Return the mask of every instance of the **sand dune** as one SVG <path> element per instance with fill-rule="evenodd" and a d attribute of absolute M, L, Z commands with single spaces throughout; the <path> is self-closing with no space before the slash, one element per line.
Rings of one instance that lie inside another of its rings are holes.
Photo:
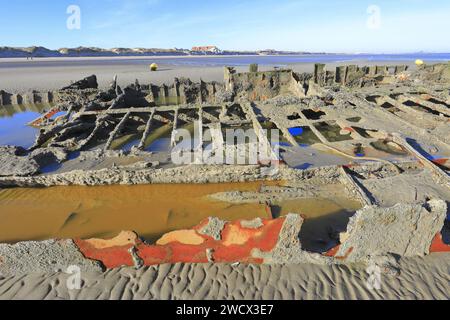
<path fill-rule="evenodd" d="M 140 270 L 128 269 L 117 269 L 101 274 L 82 274 L 83 286 L 82 290 L 68 291 L 65 284 L 69 275 L 61 274 L 46 275 L 36 274 L 19 277 L 0 279 L 0 299 L 51 299 L 112 300 L 123 299 L 128 300 L 157 299 L 204 299 L 208 300 L 219 299 L 241 300 L 292 299 L 300 300 L 323 299 L 333 300 L 350 299 L 379 299 L 408 300 L 433 299 L 448 300 L 450 296 L 449 284 L 450 254 L 434 254 L 425 258 L 404 259 L 400 261 L 401 274 L 397 277 L 382 275 L 381 290 L 369 290 L 366 286 L 368 275 L 363 269 L 340 266 L 296 265 L 283 266 L 267 265 L 262 266 L 250 265 L 242 265 L 234 267 L 230 265 L 186 265 L 182 264 L 145 268 Z"/>

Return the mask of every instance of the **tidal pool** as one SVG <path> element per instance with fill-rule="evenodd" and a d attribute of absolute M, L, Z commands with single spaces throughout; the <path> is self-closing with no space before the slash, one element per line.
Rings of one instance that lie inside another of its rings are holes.
<path fill-rule="evenodd" d="M 28 148 L 32 146 L 39 131 L 38 129 L 27 125 L 30 122 L 41 116 L 41 114 L 48 105 L 21 105 L 19 106 L 2 106 L 0 109 L 0 146 L 7 145 L 14 145 Z"/>
<path fill-rule="evenodd" d="M 148 241 L 156 241 L 162 234 L 175 230 L 193 227 L 206 218 L 212 216 L 231 221 L 239 219 L 268 218 L 269 214 L 263 204 L 245 204 L 235 205 L 208 199 L 207 195 L 215 193 L 235 190 L 242 191 L 258 191 L 262 183 L 245 183 L 240 184 L 177 185 L 110 186 L 92 187 L 81 187 L 77 186 L 44 188 L 17 188 L 0 190 L 0 242 L 14 243 L 19 241 L 40 240 L 55 238 L 84 238 L 99 237 L 104 238 L 113 237 L 123 230 L 135 231 Z"/>
<path fill-rule="evenodd" d="M 271 213 L 265 204 L 255 203 L 235 204 L 213 200 L 208 196 L 216 193 L 233 191 L 258 192 L 262 185 L 282 185 L 282 182 L 255 182 L 249 183 L 162 185 L 84 187 L 80 186 L 41 188 L 13 188 L 0 190 L 0 243 L 11 243 L 34 240 L 38 241 L 56 238 L 110 238 L 125 230 L 135 231 L 147 241 L 154 242 L 167 232 L 194 227 L 207 217 L 218 217 L 224 220 L 233 221 L 241 219 L 268 218 L 283 216 L 289 213 L 304 214 L 307 218 L 301 235 L 314 239 L 323 237 L 330 225 L 328 217 L 333 216 L 333 220 L 344 226 L 350 215 L 362 206 L 357 201 L 340 196 L 331 199 L 319 198 L 282 201 L 273 205 Z"/>

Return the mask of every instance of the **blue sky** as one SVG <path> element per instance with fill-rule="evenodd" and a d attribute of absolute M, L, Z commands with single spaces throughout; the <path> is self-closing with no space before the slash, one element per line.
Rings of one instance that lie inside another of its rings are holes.
<path fill-rule="evenodd" d="M 264 0 L 9 0 L 0 0 L 2 11 L 0 22 L 0 46 L 20 46 L 41 45 L 54 49 L 62 47 L 91 46 L 106 47 L 189 48 L 195 45 L 216 45 L 224 49 L 251 50 L 272 48 L 282 50 L 305 50 L 303 51 L 394 53 L 423 51 L 434 52 L 450 52 L 449 32 L 450 28 L 450 1 L 445 0 Z M 81 30 L 67 30 L 66 21 L 69 16 L 66 12 L 68 5 L 78 5 L 81 10 Z M 370 17 L 367 10 L 371 4 L 380 7 L 380 24 L 375 28 L 368 28 L 367 21 Z"/>

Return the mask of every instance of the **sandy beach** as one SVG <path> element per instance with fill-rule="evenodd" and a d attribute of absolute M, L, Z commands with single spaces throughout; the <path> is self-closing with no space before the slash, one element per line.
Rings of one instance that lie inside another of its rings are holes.
<path fill-rule="evenodd" d="M 271 57 L 269 61 L 267 57 L 249 56 L 239 56 L 237 57 L 98 57 L 66 58 L 36 58 L 31 61 L 21 58 L 12 58 L 0 59 L 0 89 L 13 93 L 27 92 L 33 90 L 41 91 L 50 90 L 56 90 L 71 83 L 90 75 L 96 74 L 100 89 L 106 88 L 110 83 L 115 75 L 118 75 L 119 85 L 126 86 L 138 79 L 141 84 L 155 84 L 172 83 L 174 78 L 186 77 L 197 83 L 201 79 L 207 82 L 212 81 L 223 81 L 223 67 L 228 64 L 235 65 L 238 72 L 244 72 L 248 70 L 248 63 L 270 61 L 270 65 L 260 64 L 260 71 L 272 70 L 274 61 L 280 61 L 278 65 L 299 72 L 312 72 L 315 64 L 311 62 L 293 63 L 284 63 L 283 56 Z M 355 60 L 350 62 L 360 66 L 406 64 L 414 69 L 414 60 L 396 61 Z M 332 70 L 341 65 L 348 65 L 349 61 L 344 62 L 326 62 L 328 70 Z M 149 65 L 154 62 L 159 66 L 158 72 L 150 72 Z"/>
<path fill-rule="evenodd" d="M 448 40 L 450 1 L 356 1 L 269 0 L 223 1 L 100 0 L 96 1 L 4 1 L 0 43 L 0 303 L 23 301 L 146 301 L 146 312 L 178 317 L 253 316 L 304 315 L 308 303 L 318 313 L 342 311 L 313 307 L 319 302 L 450 301 L 450 44 Z"/>
<path fill-rule="evenodd" d="M 38 299 L 93 300 L 233 300 L 336 300 L 425 300 L 433 299 L 444 300 L 450 299 L 450 293 L 448 289 L 450 258 L 449 254 L 435 254 L 425 258 L 401 259 L 400 264 L 401 272 L 399 276 L 382 275 L 381 290 L 370 290 L 367 286 L 368 275 L 364 269 L 352 268 L 345 266 L 290 265 L 283 266 L 271 265 L 260 266 L 250 265 L 190 265 L 180 264 L 146 268 L 139 270 L 128 268 L 112 270 L 106 273 L 95 273 L 81 274 L 83 285 L 82 290 L 68 290 L 66 284 L 69 275 L 63 273 L 45 274 L 32 274 L 24 276 L 0 279 L 0 300 Z"/>
<path fill-rule="evenodd" d="M 78 98 L 66 115 L 51 121 L 44 116 L 31 151 L 12 146 L 1 149 L 0 198 L 5 217 L 0 248 L 0 300 L 40 299 L 59 300 L 361 300 L 449 300 L 450 261 L 447 226 L 442 229 L 448 212 L 448 120 L 447 65 L 433 66 L 405 75 L 405 65 L 415 69 L 412 61 L 371 60 L 290 62 L 288 58 L 241 57 L 158 57 L 13 59 L 0 59 L 0 89 L 9 93 L 56 90 L 91 74 L 96 74 L 100 90 L 106 88 L 116 74 L 122 88 L 138 79 L 141 84 L 171 83 L 175 77 L 186 77 L 197 83 L 186 82 L 151 92 L 148 88 L 95 92 L 97 84 L 80 89 L 88 79 L 74 84 L 66 99 Z M 262 125 L 277 126 L 288 138 L 284 153 L 273 162 L 286 162 L 269 175 L 261 164 L 251 166 L 173 165 L 167 151 L 151 150 L 152 143 L 165 139 L 170 145 L 174 132 L 195 122 L 196 117 L 216 128 L 214 136 L 224 144 L 222 126 L 233 124 L 244 129 L 251 120 L 253 130 L 261 133 Z M 345 68 L 344 84 L 338 82 L 339 70 L 325 83 L 330 74 L 314 66 L 314 62 L 324 62 L 330 72 L 340 65 L 394 65 L 394 75 L 386 68 Z M 69 290 L 64 270 L 80 261 L 91 268 L 81 271 L 82 289 Z M 224 66 L 232 64 L 242 74 L 225 73 L 230 79 L 234 102 L 223 108 L 218 99 L 225 91 Z M 170 97 L 169 92 L 190 102 L 181 107 L 155 104 Z M 135 188 L 127 195 L 118 185 L 185 184 L 184 188 L 155 186 Z M 371 266 L 381 278 L 380 288 L 370 288 Z M 304 79 L 290 71 L 266 72 L 276 67 L 309 73 Z M 251 61 L 259 62 L 260 73 L 245 73 Z M 145 243 L 130 231 L 108 240 L 121 230 L 133 230 L 152 243 Z M 406 108 L 411 98 L 422 102 L 424 107 Z M 120 139 L 138 143 L 127 151 Z M 158 72 L 151 72 L 148 65 L 153 62 L 159 63 Z M 154 100 L 138 99 L 142 106 L 137 109 L 134 98 L 146 98 L 151 94 Z M 387 101 L 397 108 L 397 113 L 385 110 Z M 420 95 L 420 85 L 427 85 L 429 95 Z M 196 100 L 213 106 L 193 108 Z M 211 186 L 224 182 L 242 184 L 238 186 Z M 352 205 L 337 205 L 338 194 L 344 200 Z M 188 183 L 203 184 L 197 192 Z M 202 86 L 207 86 L 214 94 L 205 94 Z M 21 226 L 21 214 L 30 227 Z M 336 203 L 326 209 L 326 199 Z M 25 217 L 32 214 L 39 220 L 33 221 Z M 198 83 L 200 79 L 219 83 Z M 243 182 L 255 183 L 243 189 Z M 92 111 L 90 102 L 100 109 Z M 207 217 L 221 217 L 228 222 Z M 85 202 L 78 202 L 85 193 Z"/>

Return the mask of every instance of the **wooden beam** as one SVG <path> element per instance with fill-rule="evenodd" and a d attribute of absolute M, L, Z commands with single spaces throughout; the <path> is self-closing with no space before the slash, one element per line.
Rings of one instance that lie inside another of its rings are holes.
<path fill-rule="evenodd" d="M 422 118 L 422 119 L 426 116 L 433 116 L 429 114 L 428 113 L 416 110 L 403 104 L 403 103 L 396 100 L 392 98 L 385 96 L 378 99 L 377 98 L 377 102 L 380 106 L 381 105 L 386 102 L 389 103 L 397 108 L 403 112 L 415 117 Z"/>
<path fill-rule="evenodd" d="M 318 137 L 322 144 L 327 145 L 329 144 L 329 142 L 321 133 L 307 118 L 300 110 L 299 114 L 304 123 L 311 129 L 314 134 Z"/>
<path fill-rule="evenodd" d="M 413 147 L 398 133 L 393 133 L 393 141 L 400 146 L 412 154 L 427 168 L 433 173 L 433 175 L 437 178 L 438 182 L 450 187 L 450 179 L 449 175 L 421 154 Z"/>
<path fill-rule="evenodd" d="M 138 146 L 139 151 L 140 150 L 144 150 L 145 146 L 145 143 L 148 136 L 150 134 L 151 126 L 152 125 L 155 113 L 155 110 L 153 110 L 147 122 L 146 127 L 143 134 L 140 142 Z"/>
<path fill-rule="evenodd" d="M 173 127 L 171 139 L 171 146 L 174 147 L 176 146 L 176 132 L 178 125 L 178 121 L 179 109 L 176 109 L 175 112 L 173 124 Z"/>
<path fill-rule="evenodd" d="M 128 112 L 121 120 L 112 132 L 111 132 L 109 137 L 104 148 L 105 151 L 109 149 L 110 149 L 111 146 L 116 136 L 121 129 L 122 129 L 126 122 L 129 118 L 131 114 L 131 112 Z"/>
<path fill-rule="evenodd" d="M 347 100 L 357 105 L 366 104 L 369 106 L 368 107 L 373 109 L 372 112 L 376 112 L 380 114 L 380 116 L 384 116 L 388 118 L 391 118 L 392 120 L 400 122 L 418 132 L 420 132 L 423 134 L 427 134 L 427 133 L 426 129 L 419 127 L 411 122 L 407 121 L 401 117 L 388 111 L 381 107 L 384 103 L 384 102 L 381 97 L 377 99 L 375 103 L 364 100 L 358 98 L 358 100 L 354 100 L 356 99 L 352 97 Z M 371 106 L 373 106 L 378 106 L 375 108 Z"/>
<path fill-rule="evenodd" d="M 112 109 L 105 110 L 89 111 L 81 112 L 77 114 L 78 117 L 85 116 L 91 116 L 110 115 L 116 115 L 125 114 L 129 112 L 134 113 L 152 113 L 152 111 L 156 108 L 152 108 L 146 107 L 144 108 L 132 108 Z"/>
<path fill-rule="evenodd" d="M 117 109 L 124 101 L 125 93 L 121 93 L 121 94 L 117 96 L 115 100 L 114 100 L 112 104 L 108 109 L 109 110 Z"/>
<path fill-rule="evenodd" d="M 403 95 L 403 98 L 410 100 L 418 104 L 420 104 L 431 109 L 435 111 L 443 114 L 447 116 L 450 116 L 450 108 L 446 107 L 445 106 L 430 102 L 429 99 L 432 99 L 433 97 L 429 95 L 423 95 L 419 97 L 415 97 L 407 95 Z M 435 99 L 438 100 L 440 99 Z"/>
<path fill-rule="evenodd" d="M 273 150 L 272 145 L 264 131 L 253 109 L 252 103 L 247 103 L 244 107 L 244 111 L 249 119 L 251 119 L 253 126 L 255 132 L 258 138 L 259 142 L 259 146 L 264 145 L 268 152 L 265 154 L 271 158 L 265 160 L 270 160 L 271 163 L 275 162 L 280 164 L 281 159 L 279 155 Z M 270 150 L 270 156 L 268 155 Z M 261 160 L 263 159 L 258 159 Z"/>
<path fill-rule="evenodd" d="M 81 141 L 80 142 L 77 149 L 80 150 L 90 142 L 93 138 L 103 127 L 108 118 L 110 117 L 106 116 L 102 116 L 98 118 L 97 117 L 95 128 L 87 138 Z"/>
<path fill-rule="evenodd" d="M 402 95 L 398 97 L 398 100 L 403 104 L 404 102 L 411 101 L 415 103 L 431 109 L 444 115 L 449 116 L 450 116 L 450 111 L 449 109 L 430 102 L 430 101 L 424 99 L 420 97 L 416 97 L 408 95 Z M 434 115 L 430 114 L 431 116 L 435 116 L 439 117 L 438 115 Z M 426 109 L 423 112 L 427 113 Z"/>
<path fill-rule="evenodd" d="M 347 171 L 345 167 L 340 167 L 340 171 L 339 169 L 342 184 L 344 184 L 349 190 L 357 195 L 363 205 L 368 206 L 376 205 L 375 204 L 375 202 L 371 200 L 369 196 Z"/>
<path fill-rule="evenodd" d="M 194 125 L 194 130 L 197 129 L 200 131 L 196 133 L 194 133 L 194 138 L 197 134 L 199 139 L 199 144 L 196 146 L 194 146 L 194 163 L 197 164 L 203 164 L 204 161 L 203 156 L 203 150 L 204 152 L 203 143 L 203 109 L 204 108 L 200 107 L 198 113 L 198 127 Z"/>
<path fill-rule="evenodd" d="M 177 109 L 181 111 L 188 110 L 196 110 L 201 107 L 198 105 L 192 105 L 186 104 L 184 105 L 177 105 L 157 107 L 138 107 L 122 108 L 101 110 L 85 111 L 77 114 L 78 117 L 83 116 L 103 115 L 108 114 L 108 115 L 125 114 L 128 112 L 135 113 L 152 113 L 152 111 L 156 109 L 157 112 L 169 112 L 177 110 Z M 215 105 L 207 106 L 213 108 L 221 108 L 221 106 Z"/>

